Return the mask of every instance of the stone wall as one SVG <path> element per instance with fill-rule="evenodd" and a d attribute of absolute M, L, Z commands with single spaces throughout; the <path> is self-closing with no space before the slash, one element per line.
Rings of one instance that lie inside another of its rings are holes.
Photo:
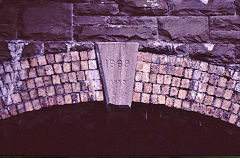
<path fill-rule="evenodd" d="M 92 42 L 99 41 L 136 41 L 141 44 L 140 51 L 143 51 L 168 54 L 180 54 L 194 59 L 203 60 L 220 64 L 239 64 L 240 44 L 240 20 L 239 16 L 240 10 L 239 0 L 190 0 L 186 1 L 180 0 L 31 0 L 0 0 L 0 61 L 13 60 L 18 60 L 22 57 L 28 57 L 40 54 L 69 52 L 71 50 L 89 50 L 93 48 Z"/>

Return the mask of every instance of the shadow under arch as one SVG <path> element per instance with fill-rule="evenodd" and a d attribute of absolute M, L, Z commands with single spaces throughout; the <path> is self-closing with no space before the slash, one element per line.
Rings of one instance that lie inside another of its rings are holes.
<path fill-rule="evenodd" d="M 200 113 L 190 112 L 179 109 L 170 108 L 162 105 L 158 105 L 138 103 L 133 103 L 131 110 L 126 114 L 126 111 L 117 111 L 110 113 L 106 113 L 105 102 L 89 102 L 84 103 L 50 107 L 39 110 L 25 113 L 0 121 L 0 132 L 1 146 L 0 155 L 238 155 L 240 151 L 238 147 L 240 144 L 240 132 L 239 128 L 233 125 L 215 118 L 199 114 Z"/>

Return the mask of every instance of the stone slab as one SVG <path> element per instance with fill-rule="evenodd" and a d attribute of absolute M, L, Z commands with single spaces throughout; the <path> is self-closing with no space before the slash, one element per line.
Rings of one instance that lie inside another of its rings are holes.
<path fill-rule="evenodd" d="M 133 91 L 135 73 L 136 63 L 137 61 L 138 43 L 132 42 L 96 42 L 96 48 L 99 64 L 99 66 L 104 87 L 106 100 L 107 104 L 122 105 L 126 105 L 131 106 Z"/>

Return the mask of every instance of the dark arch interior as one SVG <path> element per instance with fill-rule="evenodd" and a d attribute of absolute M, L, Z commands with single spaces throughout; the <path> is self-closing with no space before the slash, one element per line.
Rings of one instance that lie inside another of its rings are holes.
<path fill-rule="evenodd" d="M 133 104 L 130 113 L 124 110 L 110 113 L 105 112 L 105 102 L 91 102 L 77 105 L 68 105 L 51 107 L 32 112 L 25 113 L 6 120 L 0 120 L 0 155 L 240 155 L 240 129 L 228 123 L 196 113 L 179 110 L 160 105 L 149 105 L 137 103 Z"/>

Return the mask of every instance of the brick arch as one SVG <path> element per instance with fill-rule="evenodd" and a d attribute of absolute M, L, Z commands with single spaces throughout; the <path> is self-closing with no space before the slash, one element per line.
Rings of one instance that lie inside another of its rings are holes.
<path fill-rule="evenodd" d="M 137 102 L 167 105 L 165 106 L 196 112 L 213 117 L 218 118 L 222 120 L 238 126 L 240 127 L 239 113 L 240 89 L 240 72 L 230 67 L 224 66 L 219 66 L 206 62 L 194 60 L 180 56 L 168 55 L 160 55 L 149 53 L 139 52 L 136 69 L 135 84 L 134 88 L 133 101 Z"/>
<path fill-rule="evenodd" d="M 139 52 L 137 61 L 133 99 L 133 102 L 139 102 L 153 104 L 159 104 L 190 111 L 198 112 L 202 114 L 217 118 L 240 127 L 239 111 L 240 93 L 240 72 L 230 67 L 214 65 L 206 62 L 193 60 L 185 57 L 170 55 L 163 55 L 141 52 Z M 15 115 L 55 105 L 61 105 L 92 101 L 104 101 L 103 88 L 99 72 L 95 50 L 78 52 L 78 51 L 56 54 L 46 54 L 22 59 L 19 61 L 5 62 L 0 65 L 0 73 L 1 77 L 0 84 L 1 89 L 0 98 L 0 113 L 1 119 L 5 119 Z"/>
<path fill-rule="evenodd" d="M 20 61 L 6 62 L 0 65 L 0 74 L 1 76 L 0 81 L 1 85 L 0 102 L 0 115 L 2 120 L 18 114 L 39 109 L 50 106 L 57 105 L 71 104 L 92 101 L 103 101 L 103 90 L 97 63 L 95 51 L 91 51 L 84 51 L 80 52 L 76 51 L 66 53 L 41 55 L 33 57 L 22 59 Z"/>

